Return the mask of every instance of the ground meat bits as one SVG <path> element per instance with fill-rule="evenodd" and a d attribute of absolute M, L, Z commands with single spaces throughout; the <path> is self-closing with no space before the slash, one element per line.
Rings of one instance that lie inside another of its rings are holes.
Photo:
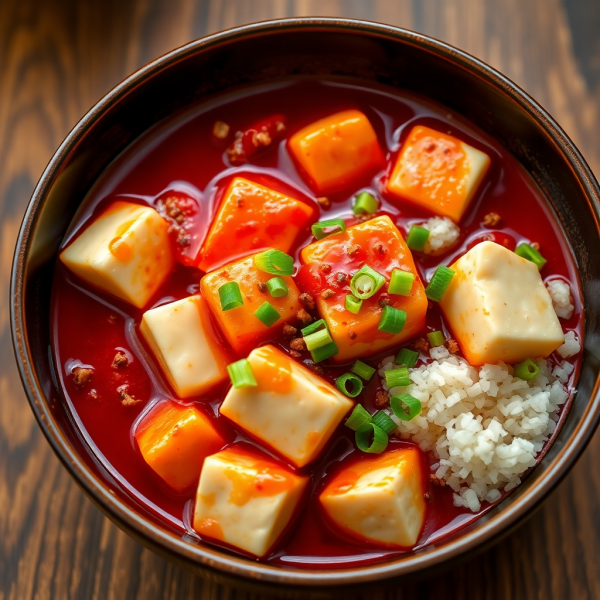
<path fill-rule="evenodd" d="M 314 310 L 316 306 L 314 298 L 309 294 L 307 293 L 304 293 L 300 294 L 299 299 L 303 306 L 308 310 Z"/>
<path fill-rule="evenodd" d="M 291 341 L 290 346 L 291 349 L 297 352 L 301 352 L 307 350 L 306 344 L 303 338 L 295 338 L 295 339 Z"/>
<path fill-rule="evenodd" d="M 412 347 L 417 351 L 421 353 L 426 354 L 428 351 L 429 353 L 430 345 L 429 341 L 424 338 L 419 338 L 412 343 Z"/>
<path fill-rule="evenodd" d="M 390 399 L 389 394 L 382 390 L 377 392 L 374 402 L 375 407 L 379 409 L 383 408 L 389 405 Z"/>
<path fill-rule="evenodd" d="M 117 390 L 121 399 L 121 404 L 125 407 L 133 406 L 143 401 L 139 399 L 136 399 L 128 393 L 128 386 L 120 386 Z"/>
<path fill-rule="evenodd" d="M 486 214 L 483 221 L 483 225 L 490 228 L 499 227 L 502 225 L 502 220 L 499 214 L 494 212 Z"/>
<path fill-rule="evenodd" d="M 313 317 L 309 314 L 303 309 L 302 309 L 297 312 L 297 317 L 301 322 L 301 323 L 305 325 L 309 325 L 313 321 Z"/>
<path fill-rule="evenodd" d="M 324 375 L 324 369 L 320 365 L 313 363 L 309 363 L 305 365 L 308 368 L 318 375 Z"/>
<path fill-rule="evenodd" d="M 352 340 L 356 338 L 357 336 L 356 332 L 349 330 L 348 333 L 348 338 Z"/>
<path fill-rule="evenodd" d="M 266 293 L 268 290 L 266 283 L 262 282 L 258 282 L 257 285 L 259 292 L 264 293 Z"/>
<path fill-rule="evenodd" d="M 349 245 L 346 250 L 349 257 L 352 258 L 356 256 L 360 250 L 361 249 L 359 245 L 353 244 L 355 245 Z"/>
<path fill-rule="evenodd" d="M 73 381 L 75 385 L 80 388 L 84 387 L 91 379 L 93 374 L 93 369 L 84 367 L 76 366 L 72 371 Z"/>
<path fill-rule="evenodd" d="M 302 355 L 301 354 L 301 353 L 294 350 L 290 350 L 290 356 L 297 359 L 300 359 Z"/>
<path fill-rule="evenodd" d="M 213 126 L 213 132 L 214 137 L 220 140 L 224 139 L 228 136 L 230 128 L 228 124 L 221 121 L 216 121 Z"/>
<path fill-rule="evenodd" d="M 326 300 L 334 296 L 335 294 L 335 292 L 333 290 L 329 289 L 325 289 L 325 290 L 321 292 L 321 297 Z"/>
<path fill-rule="evenodd" d="M 329 199 L 326 197 L 320 197 L 316 199 L 320 207 L 324 209 L 328 209 L 331 207 L 331 203 Z"/>
<path fill-rule="evenodd" d="M 455 340 L 451 338 L 447 342 L 447 347 L 450 353 L 455 354 L 459 352 L 460 348 L 458 344 Z"/>
<path fill-rule="evenodd" d="M 115 356 L 112 363 L 112 368 L 115 369 L 127 367 L 129 363 L 127 356 L 124 352 L 118 351 Z"/>
<path fill-rule="evenodd" d="M 286 324 L 283 325 L 283 330 L 282 328 L 283 333 L 286 337 L 290 337 L 295 335 L 297 332 L 297 328 L 290 325 L 286 323 Z"/>
<path fill-rule="evenodd" d="M 445 487 L 447 482 L 433 474 L 430 474 L 430 480 L 433 485 L 440 487 Z"/>

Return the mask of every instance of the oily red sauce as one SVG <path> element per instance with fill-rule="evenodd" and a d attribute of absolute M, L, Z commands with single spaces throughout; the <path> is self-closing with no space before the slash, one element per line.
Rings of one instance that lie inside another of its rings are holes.
<path fill-rule="evenodd" d="M 87 196 L 66 237 L 65 242 L 116 197 L 155 205 L 179 190 L 195 199 L 187 227 L 191 242 L 196 248 L 204 237 L 225 188 L 233 176 L 242 176 L 316 206 L 321 219 L 343 217 L 352 225 L 352 200 L 358 191 L 369 190 L 383 200 L 380 214 L 388 214 L 405 233 L 413 223 L 432 215 L 408 203 L 390 202 L 382 188 L 401 143 L 413 125 L 422 124 L 448 133 L 488 153 L 493 163 L 460 225 L 462 238 L 448 254 L 432 258 L 417 252 L 414 256 L 424 282 L 439 264 L 449 264 L 478 242 L 488 238 L 512 249 L 521 241 L 539 243 L 547 264 L 541 274 L 570 280 L 576 310 L 571 320 L 562 322 L 564 329 L 576 329 L 581 339 L 582 320 L 579 287 L 574 260 L 563 234 L 538 189 L 517 162 L 493 140 L 447 109 L 394 90 L 311 79 L 246 90 L 175 116 L 143 136 L 113 163 Z M 190 527 L 195 490 L 179 495 L 170 491 L 145 463 L 132 436 L 137 422 L 159 399 L 174 397 L 137 330 L 143 312 L 86 285 L 57 262 L 52 301 L 53 351 L 57 373 L 69 409 L 91 451 L 124 490 L 143 510 L 176 530 L 193 543 L 206 543 Z M 234 133 L 279 114 L 286 121 L 286 137 L 317 119 L 351 107 L 363 111 L 374 126 L 387 159 L 388 170 L 352 188 L 330 195 L 331 209 L 319 210 L 315 197 L 295 169 L 286 149 L 285 139 L 252 156 L 247 164 L 233 166 L 225 156 L 230 140 L 219 140 L 212 135 L 214 122 L 225 121 Z M 356 449 L 352 432 L 340 425 L 318 460 L 302 471 L 311 474 L 310 491 L 285 534 L 266 559 L 269 563 L 301 568 L 332 568 L 377 562 L 411 551 L 384 548 L 350 539 L 330 525 L 319 508 L 318 496 L 331 474 L 365 456 Z M 491 507 L 485 502 L 478 516 L 453 506 L 451 490 L 433 485 L 426 479 L 424 489 L 429 495 L 425 525 L 417 549 L 456 532 Z M 187 400 L 208 415 L 227 442 L 251 446 L 255 451 L 269 453 L 217 412 L 228 388 L 224 384 L 204 396 Z M 144 310 L 197 293 L 201 273 L 184 260 Z M 80 390 L 68 374 L 74 363 L 95 367 L 91 384 Z M 374 376 L 359 400 L 372 412 L 380 377 Z M 428 311 L 427 330 L 441 329 L 450 334 L 436 305 Z M 502 216 L 503 227 L 495 230 L 481 226 L 485 215 L 493 210 Z M 111 365 L 117 349 L 125 351 L 131 360 L 127 369 L 113 369 Z M 117 389 L 123 386 L 141 403 L 124 408 Z M 325 378 L 332 382 L 348 368 L 326 366 Z M 313 239 L 308 228 L 298 239 L 293 255 Z M 436 457 L 421 453 L 426 477 Z M 364 360 L 374 366 L 392 351 Z M 579 357 L 573 358 L 576 368 L 569 383 L 572 390 L 578 371 Z M 290 340 L 270 340 L 285 350 Z M 389 449 L 410 443 L 391 439 Z M 221 338 L 214 342 L 226 346 Z"/>

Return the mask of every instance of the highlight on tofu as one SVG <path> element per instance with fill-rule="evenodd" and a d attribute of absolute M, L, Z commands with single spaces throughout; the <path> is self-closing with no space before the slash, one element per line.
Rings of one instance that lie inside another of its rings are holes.
<path fill-rule="evenodd" d="M 61 388 L 103 459 L 135 489 L 137 501 L 192 543 L 208 545 L 272 564 L 302 568 L 379 560 L 422 549 L 435 537 L 452 534 L 517 488 L 552 442 L 574 389 L 584 347 L 582 303 L 575 264 L 560 230 L 550 219 L 541 193 L 506 150 L 467 123 L 391 91 L 385 95 L 322 83 L 302 82 L 260 95 L 247 115 L 242 97 L 200 112 L 172 140 L 168 134 L 153 146 L 151 163 L 140 153 L 134 177 L 114 189 L 129 189 L 146 172 L 148 181 L 139 195 L 92 198 L 98 207 L 61 249 L 53 286 L 53 350 Z M 405 109 L 395 112 L 394 93 Z"/>

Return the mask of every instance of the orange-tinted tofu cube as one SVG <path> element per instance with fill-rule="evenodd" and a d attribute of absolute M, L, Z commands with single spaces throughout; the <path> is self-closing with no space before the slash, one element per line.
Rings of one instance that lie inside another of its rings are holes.
<path fill-rule="evenodd" d="M 226 190 L 200 253 L 199 268 L 204 271 L 208 271 L 225 263 L 236 257 L 264 248 L 275 248 L 287 253 L 292 246 L 299 232 L 315 219 L 315 209 L 302 201 L 296 200 L 276 191 L 242 178 L 234 178 Z"/>
<path fill-rule="evenodd" d="M 226 443 L 204 414 L 193 406 L 184 406 L 172 401 L 166 401 L 159 404 L 142 419 L 134 434 L 144 460 L 165 482 L 170 487 L 177 492 L 183 492 L 192 486 L 197 484 L 205 457 L 218 452 Z"/>
<path fill-rule="evenodd" d="M 268 293 L 259 291 L 259 284 L 264 284 L 275 275 L 257 269 L 254 263 L 254 255 L 227 265 L 204 276 L 201 281 L 201 291 L 221 330 L 235 351 L 243 355 L 260 343 L 271 338 L 280 331 L 283 324 L 296 319 L 297 312 L 302 308 L 299 303 L 299 290 L 291 277 L 282 277 L 289 291 L 286 296 L 275 298 Z M 226 311 L 222 311 L 218 289 L 230 280 L 238 283 L 243 300 L 243 305 Z M 268 302 L 280 313 L 281 318 L 268 328 L 254 313 L 264 302 Z"/>
<path fill-rule="evenodd" d="M 458 222 L 462 217 L 490 165 L 490 160 L 487 155 L 454 137 L 423 126 L 416 126 L 411 131 L 403 145 L 392 173 L 387 184 L 387 190 L 395 197 L 418 204 L 436 214 L 446 216 Z"/>
<path fill-rule="evenodd" d="M 346 232 L 329 236 L 305 247 L 301 254 L 303 265 L 299 275 L 300 285 L 315 297 L 320 315 L 326 320 L 331 334 L 339 349 L 339 354 L 332 359 L 337 362 L 345 362 L 382 351 L 414 337 L 423 329 L 428 304 L 423 285 L 417 273 L 411 253 L 399 231 L 388 216 L 382 216 L 348 228 Z M 364 300 L 358 314 L 354 314 L 345 309 L 345 296 L 351 294 L 350 283 L 352 276 L 365 264 L 384 276 L 388 284 L 394 269 L 405 270 L 416 275 L 409 296 L 388 294 L 386 284 L 370 298 Z M 389 305 L 407 312 L 406 322 L 401 332 L 395 335 L 377 330 L 383 309 L 379 302 L 384 299 Z M 332 269 L 323 269 L 322 264 L 329 265 Z"/>
<path fill-rule="evenodd" d="M 350 185 L 359 183 L 367 177 L 374 174 L 384 166 L 384 157 L 379 145 L 375 131 L 366 116 L 358 110 L 347 110 L 317 121 L 295 133 L 289 140 L 289 150 L 307 178 L 309 184 L 315 193 L 323 194 L 337 191 Z"/>

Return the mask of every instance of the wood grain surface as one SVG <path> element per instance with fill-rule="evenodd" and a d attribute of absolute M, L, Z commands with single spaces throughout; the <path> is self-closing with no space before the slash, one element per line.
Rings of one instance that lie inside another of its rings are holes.
<path fill-rule="evenodd" d="M 202 35 L 252 21 L 287 16 L 321 15 L 359 17 L 415 29 L 465 49 L 505 73 L 529 92 L 553 114 L 577 144 L 596 173 L 600 173 L 600 35 L 600 1 L 591 0 L 106 0 L 0 0 L 0 272 L 4 292 L 0 307 L 0 600 L 91 599 L 131 600 L 182 599 L 247 599 L 250 594 L 204 582 L 140 547 L 100 514 L 70 479 L 38 429 L 28 405 L 15 366 L 9 330 L 8 283 L 15 239 L 22 216 L 35 184 L 59 143 L 89 107 L 125 76 L 162 53 Z M 367 596 L 376 599 L 456 598 L 483 599 L 600 599 L 600 437 L 598 433 L 572 472 L 532 518 L 516 532 L 489 551 L 438 578 Z"/>

